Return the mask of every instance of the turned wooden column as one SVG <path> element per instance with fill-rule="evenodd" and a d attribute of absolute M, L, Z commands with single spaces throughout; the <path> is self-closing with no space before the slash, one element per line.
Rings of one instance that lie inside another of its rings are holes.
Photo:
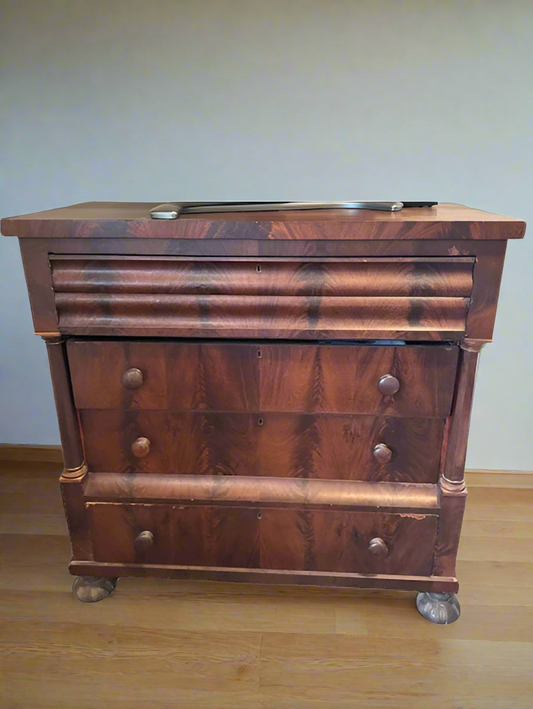
<path fill-rule="evenodd" d="M 464 473 L 473 397 L 478 360 L 480 351 L 486 341 L 466 339 L 460 343 L 460 354 L 456 387 L 452 409 L 452 417 L 449 425 L 444 465 L 441 476 L 441 485 L 456 488 L 464 487 Z"/>
<path fill-rule="evenodd" d="M 69 373 L 66 349 L 65 337 L 43 337 L 46 344 L 52 380 L 65 468 L 62 477 L 77 478 L 86 472 L 85 459 L 78 417 L 75 407 Z"/>
<path fill-rule="evenodd" d="M 464 474 L 473 397 L 479 353 L 486 341 L 466 339 L 460 343 L 461 349 L 452 412 L 445 445 L 444 462 L 439 481 L 441 510 L 438 530 L 433 575 L 455 576 L 456 559 L 467 494 Z"/>
<path fill-rule="evenodd" d="M 87 471 L 79 422 L 75 406 L 70 379 L 65 338 L 56 336 L 43 337 L 46 344 L 52 380 L 64 461 L 64 468 L 60 479 L 63 502 L 70 534 L 73 559 L 93 558 L 83 494 L 84 481 Z"/>

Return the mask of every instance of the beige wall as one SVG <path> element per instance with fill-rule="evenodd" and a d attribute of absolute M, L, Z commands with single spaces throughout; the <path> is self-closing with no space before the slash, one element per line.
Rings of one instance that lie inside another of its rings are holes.
<path fill-rule="evenodd" d="M 271 1 L 2 0 L 0 30 L 1 216 L 38 210 L 89 200 L 246 199 L 434 199 L 459 202 L 532 221 L 533 3 L 348 0 Z M 533 232 L 522 242 L 510 243 L 494 342 L 482 354 L 468 463 L 471 467 L 533 469 L 531 433 L 533 382 Z M 16 240 L 1 239 L 0 294 L 2 309 L 0 356 L 0 442 L 57 443 L 58 436 L 43 343 L 33 334 Z"/>

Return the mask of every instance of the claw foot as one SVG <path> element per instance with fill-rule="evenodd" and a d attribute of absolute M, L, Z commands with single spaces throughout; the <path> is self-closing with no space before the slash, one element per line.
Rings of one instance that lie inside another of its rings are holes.
<path fill-rule="evenodd" d="M 77 576 L 74 581 L 72 589 L 74 597 L 78 600 L 85 603 L 92 603 L 100 601 L 106 598 L 112 593 L 116 586 L 117 582 L 117 578 L 96 577 L 88 576 Z"/>
<path fill-rule="evenodd" d="M 417 595 L 416 602 L 417 608 L 422 616 L 431 622 L 438 624 L 449 624 L 454 622 L 460 617 L 460 606 L 458 601 L 454 594 L 448 593 L 438 593 L 422 592 Z"/>

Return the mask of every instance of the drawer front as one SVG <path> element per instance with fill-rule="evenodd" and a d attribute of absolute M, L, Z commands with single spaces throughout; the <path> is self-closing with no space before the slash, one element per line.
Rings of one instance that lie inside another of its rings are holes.
<path fill-rule="evenodd" d="M 71 340 L 68 344 L 69 361 L 76 405 L 80 409 L 108 409 L 195 410 L 262 413 L 277 412 L 371 414 L 380 416 L 445 417 L 450 414 L 458 357 L 458 347 L 446 345 L 413 345 L 397 346 L 243 343 L 201 343 Z M 393 395 L 382 385 L 385 377 L 396 378 L 398 389 Z"/>
<path fill-rule="evenodd" d="M 60 332 L 87 335 L 111 334 L 189 337 L 279 337 L 296 339 L 345 338 L 396 338 L 408 333 L 410 339 L 459 340 L 464 333 L 469 298 L 472 290 L 473 257 L 381 257 L 329 259 L 197 257 L 89 257 L 52 255 L 50 259 L 55 302 Z"/>
<path fill-rule="evenodd" d="M 95 503 L 88 503 L 87 507 L 95 562 L 158 564 L 189 566 L 293 570 L 383 574 L 431 575 L 438 517 L 434 515 L 387 514 L 359 512 L 233 507 Z"/>
<path fill-rule="evenodd" d="M 80 414 L 87 460 L 90 470 L 96 472 L 132 472 L 173 473 L 185 475 L 235 475 L 429 483 L 437 482 L 445 420 L 434 418 L 421 419 L 388 417 L 265 413 L 261 414 L 141 411 L 105 411 L 83 410 Z"/>

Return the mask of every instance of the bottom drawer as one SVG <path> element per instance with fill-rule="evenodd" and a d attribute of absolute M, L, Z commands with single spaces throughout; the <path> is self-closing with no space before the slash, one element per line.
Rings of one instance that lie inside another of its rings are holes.
<path fill-rule="evenodd" d="M 225 507 L 209 505 L 182 505 L 102 503 L 96 502 L 87 505 L 95 561 L 117 563 L 160 564 L 166 565 L 341 572 L 375 574 L 431 575 L 438 517 L 433 515 L 311 510 L 247 507 Z"/>

